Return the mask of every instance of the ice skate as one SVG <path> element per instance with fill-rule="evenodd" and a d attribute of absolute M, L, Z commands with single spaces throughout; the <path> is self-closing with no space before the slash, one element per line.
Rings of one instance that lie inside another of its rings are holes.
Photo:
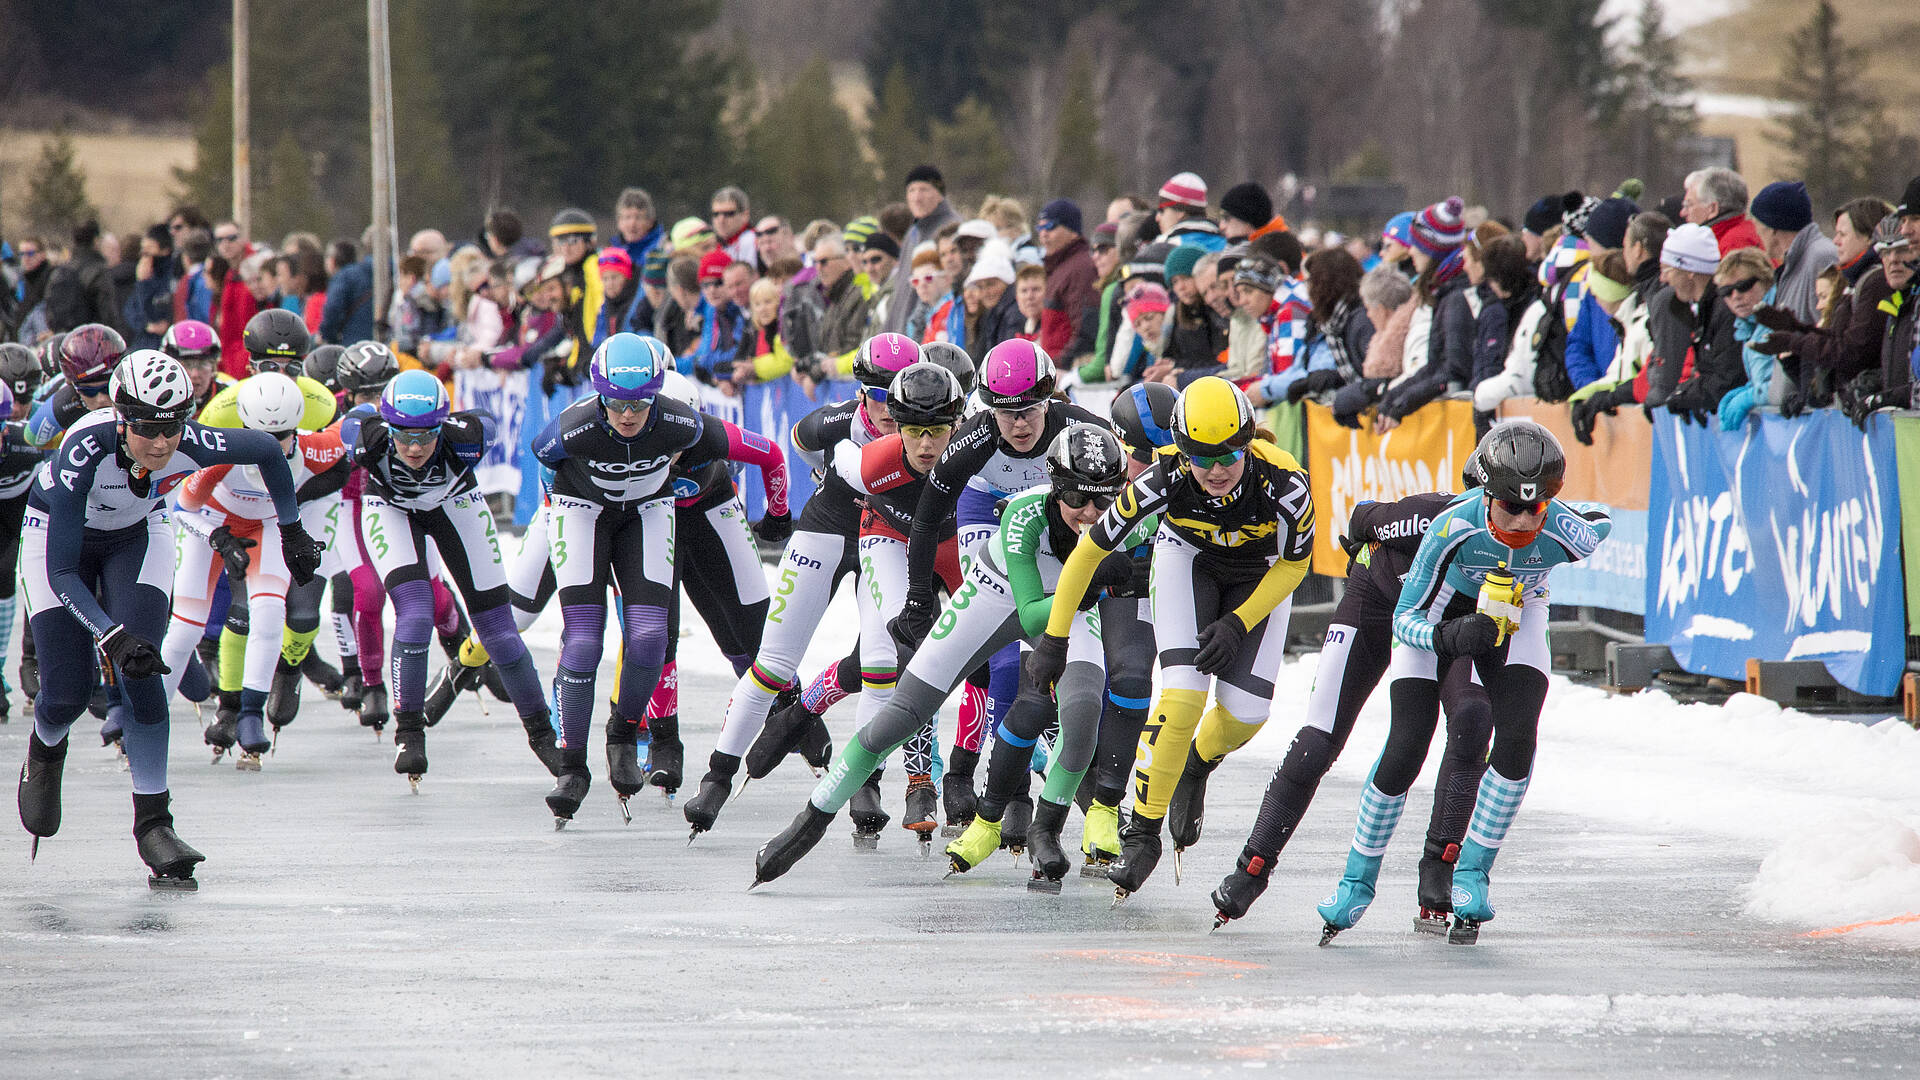
<path fill-rule="evenodd" d="M 936 818 L 938 797 L 930 776 L 922 774 L 910 777 L 905 799 L 905 810 L 902 827 L 915 833 L 919 842 L 922 858 L 930 855 L 933 832 L 939 827 Z"/>
<path fill-rule="evenodd" d="M 959 837 L 948 844 L 945 849 L 950 865 L 948 877 L 967 872 L 976 867 L 1002 847 L 1002 822 L 990 821 L 977 814 Z"/>
<path fill-rule="evenodd" d="M 290 664 L 282 657 L 277 664 L 265 705 L 265 715 L 276 736 L 280 728 L 292 722 L 299 709 L 301 697 L 302 674 L 299 666 Z"/>
<path fill-rule="evenodd" d="M 1454 865 L 1459 857 L 1459 845 L 1445 842 L 1429 837 L 1426 841 L 1419 867 L 1418 897 L 1420 910 L 1414 921 L 1414 929 L 1419 932 L 1442 936 L 1448 935 L 1451 914 L 1453 909 L 1451 896 Z"/>
<path fill-rule="evenodd" d="M 1030 826 L 1034 816 L 1034 805 L 1030 795 L 1023 793 L 1013 797 L 1007 802 L 1002 817 L 1001 844 L 1017 861 L 1026 849 Z"/>
<path fill-rule="evenodd" d="M 678 735 L 678 717 L 657 717 L 650 722 L 651 736 L 647 782 L 661 791 L 668 801 L 672 802 L 683 781 L 683 763 L 684 747 Z"/>
<path fill-rule="evenodd" d="M 1061 880 L 1071 867 L 1070 859 L 1061 846 L 1060 838 L 1068 810 L 1065 804 L 1052 803 L 1042 799 L 1037 803 L 1028 832 L 1028 846 L 1034 873 L 1028 884 L 1029 890 L 1057 894 L 1061 888 Z"/>
<path fill-rule="evenodd" d="M 756 877 L 749 890 L 784 875 L 820 841 L 835 815 L 818 809 L 808 802 L 785 830 L 761 847 L 756 857 Z"/>
<path fill-rule="evenodd" d="M 387 690 L 383 683 L 367 684 L 363 689 L 358 712 L 360 725 L 372 728 L 377 742 L 390 718 Z"/>
<path fill-rule="evenodd" d="M 196 891 L 199 885 L 194 877 L 194 868 L 205 857 L 179 839 L 173 828 L 173 819 L 169 809 L 169 792 L 148 795 L 134 794 L 135 816 L 134 830 L 138 854 L 150 869 L 149 886 L 154 890 Z"/>
<path fill-rule="evenodd" d="M 879 836 L 890 820 L 890 816 L 883 809 L 879 785 L 879 774 L 873 774 L 853 795 L 848 805 L 849 814 L 854 826 L 853 841 L 855 850 L 871 851 L 876 850 Z"/>
<path fill-rule="evenodd" d="M 1115 885 L 1115 907 L 1142 887 L 1156 866 L 1162 851 L 1161 831 L 1163 823 L 1161 819 L 1147 818 L 1135 812 L 1120 834 L 1122 854 L 1110 865 L 1107 878 Z"/>
<path fill-rule="evenodd" d="M 1489 871 L 1499 849 L 1485 847 L 1470 839 L 1461 845 L 1452 877 L 1450 896 L 1454 919 L 1448 933 L 1448 942 L 1458 944 L 1473 944 L 1477 942 L 1480 925 L 1495 918 L 1495 911 L 1490 902 Z"/>
<path fill-rule="evenodd" d="M 1325 946 L 1336 934 L 1350 928 L 1358 922 L 1374 899 L 1376 882 L 1382 860 L 1380 856 L 1368 856 L 1350 849 L 1343 876 L 1331 894 L 1319 904 L 1317 909 L 1324 923 L 1320 944 Z"/>
<path fill-rule="evenodd" d="M 590 774 L 587 767 L 585 748 L 562 750 L 563 768 L 554 788 L 545 797 L 545 802 L 554 816 L 556 832 L 573 819 L 590 788 Z"/>
<path fill-rule="evenodd" d="M 1226 877 L 1210 896 L 1217 911 L 1212 930 L 1217 930 L 1233 919 L 1243 918 L 1268 885 L 1272 865 L 1270 859 L 1243 851 L 1234 870 Z"/>
<path fill-rule="evenodd" d="M 761 779 L 768 775 L 791 753 L 798 753 L 801 740 L 806 731 L 809 713 L 800 702 L 800 692 L 797 686 L 790 686 L 776 694 L 762 729 L 743 759 L 750 779 Z"/>
<path fill-rule="evenodd" d="M 396 728 L 394 741 L 396 748 L 394 771 L 407 777 L 413 792 L 417 794 L 421 780 L 428 770 L 428 763 L 425 749 L 425 716 L 418 712 L 399 712 L 394 715 Z"/>
<path fill-rule="evenodd" d="M 543 708 L 537 713 L 520 717 L 530 747 L 542 764 L 556 778 L 560 775 L 562 766 L 556 733 L 552 725 L 550 711 Z"/>
<path fill-rule="evenodd" d="M 732 790 L 732 779 L 739 769 L 741 759 L 715 750 L 710 755 L 709 768 L 700 783 L 698 793 L 683 807 L 683 814 L 691 829 L 689 845 L 702 833 L 712 829 L 720 812 Z"/>
<path fill-rule="evenodd" d="M 1082 877 L 1106 879 L 1110 865 L 1119 854 L 1121 847 L 1119 832 L 1119 808 L 1093 800 L 1085 812 L 1081 850 L 1085 859 L 1081 872 Z"/>
<path fill-rule="evenodd" d="M 950 752 L 946 770 L 942 778 L 942 802 L 945 809 L 945 824 L 941 834 L 946 837 L 956 837 L 962 834 L 977 812 L 977 800 L 973 780 L 979 757 L 979 753 L 954 746 Z"/>
<path fill-rule="evenodd" d="M 318 652 L 310 648 L 298 667 L 302 675 L 316 686 L 325 696 L 338 698 L 342 692 L 346 677 L 328 662 L 319 656 Z"/>
<path fill-rule="evenodd" d="M 203 733 L 204 742 L 213 748 L 212 764 L 219 764 L 223 755 L 232 748 L 236 741 L 239 718 L 239 692 L 218 690 L 219 701 L 214 722 L 206 727 Z"/>
<path fill-rule="evenodd" d="M 1168 835 L 1174 846 L 1177 860 L 1179 853 L 1198 842 L 1201 832 L 1207 783 L 1211 774 L 1218 766 L 1219 762 L 1206 762 L 1200 756 L 1196 748 L 1190 747 L 1183 770 L 1170 801 L 1167 819 Z"/>
<path fill-rule="evenodd" d="M 629 799 L 645 788 L 645 775 L 641 768 L 638 750 L 638 726 L 616 716 L 609 719 L 606 732 L 606 752 L 608 763 L 608 780 L 616 795 L 624 823 L 631 824 L 632 816 Z"/>
<path fill-rule="evenodd" d="M 37 733 L 29 732 L 27 759 L 21 769 L 17 798 L 20 817 L 23 826 L 33 837 L 31 857 L 36 857 L 40 840 L 58 832 L 61 823 L 63 770 L 70 739 L 62 740 L 57 746 L 49 747 L 42 743 Z"/>

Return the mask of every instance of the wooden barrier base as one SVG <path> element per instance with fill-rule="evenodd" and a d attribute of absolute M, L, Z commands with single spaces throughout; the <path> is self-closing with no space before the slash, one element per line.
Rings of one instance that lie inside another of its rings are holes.
<path fill-rule="evenodd" d="M 1920 676 L 1910 672 L 1903 676 L 1902 683 L 1903 717 L 1910 726 L 1920 727 Z"/>

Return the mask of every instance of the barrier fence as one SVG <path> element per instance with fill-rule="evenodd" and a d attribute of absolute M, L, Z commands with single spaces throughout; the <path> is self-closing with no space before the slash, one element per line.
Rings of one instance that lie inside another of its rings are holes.
<path fill-rule="evenodd" d="M 1906 560 L 1920 559 L 1920 414 L 1877 415 L 1862 431 L 1834 410 L 1816 410 L 1790 420 L 1762 410 L 1741 431 L 1725 433 L 1657 413 L 1651 425 L 1636 410 L 1598 419 L 1590 446 L 1574 439 L 1566 406 L 1521 399 L 1502 404 L 1500 417 L 1533 419 L 1556 433 L 1568 455 L 1564 498 L 1605 504 L 1613 517 L 1613 532 L 1588 561 L 1555 570 L 1551 583 L 1555 606 L 1601 609 L 1644 618 L 1646 642 L 1666 645 L 1685 671 L 1731 679 L 1746 678 L 1748 660 L 1816 660 L 1853 692 L 1880 697 L 1898 694 L 1911 634 L 1920 635 L 1920 566 Z M 1312 558 L 1315 573 L 1344 577 L 1346 560 L 1337 538 L 1354 504 L 1459 487 L 1461 470 L 1475 445 L 1472 404 L 1448 398 L 1418 410 L 1388 433 L 1342 427 L 1318 404 L 1284 405 L 1265 412 L 1264 423 L 1307 468 L 1320 524 Z M 489 490 L 520 490 L 515 516 L 524 524 L 538 499 L 538 468 L 529 455 L 532 440 L 571 396 L 528 393 L 539 377 L 478 372 L 456 378 L 456 403 L 493 412 L 513 453 L 488 458 L 483 482 Z M 821 404 L 853 395 L 853 381 L 825 383 L 809 398 L 793 379 L 746 386 L 734 397 L 703 386 L 701 408 L 774 440 L 788 451 L 795 514 L 815 488 L 811 471 L 788 446 L 792 424 Z M 737 469 L 750 515 L 761 513 L 758 470 Z M 1103 388 L 1078 388 L 1081 403 L 1098 410 L 1112 397 Z"/>

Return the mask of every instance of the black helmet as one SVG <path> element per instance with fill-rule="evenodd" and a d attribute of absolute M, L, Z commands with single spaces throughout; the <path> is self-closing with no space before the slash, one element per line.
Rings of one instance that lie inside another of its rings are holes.
<path fill-rule="evenodd" d="M 300 316 L 284 308 L 274 307 L 259 311 L 247 323 L 243 333 L 243 348 L 256 361 L 264 359 L 295 365 L 311 349 L 311 336 Z"/>
<path fill-rule="evenodd" d="M 1470 455 L 1462 469 L 1462 492 L 1469 490 L 1483 485 L 1481 467 L 1481 460 L 1478 445 Z"/>
<path fill-rule="evenodd" d="M 555 214 L 550 223 L 549 236 L 554 239 L 570 235 L 586 235 L 590 241 L 598 229 L 592 216 L 583 210 L 576 208 L 566 208 Z"/>
<path fill-rule="evenodd" d="M 1116 395 L 1111 408 L 1111 416 L 1129 455 L 1141 463 L 1152 460 L 1155 449 L 1173 444 L 1173 416 L 1180 394 L 1169 385 L 1156 383 L 1138 383 Z"/>
<path fill-rule="evenodd" d="M 1557 440 L 1547 429 L 1532 421 L 1513 421 L 1495 426 L 1481 441 L 1474 452 L 1480 463 L 1479 475 L 1487 494 L 1493 498 L 1517 502 L 1535 502 L 1550 499 L 1560 491 L 1566 466 L 1564 452 Z"/>
<path fill-rule="evenodd" d="M 51 378 L 62 373 L 61 355 L 67 333 L 62 332 L 54 334 L 41 343 L 37 353 L 43 374 L 46 378 Z"/>
<path fill-rule="evenodd" d="M 28 401 L 43 380 L 44 374 L 39 357 L 29 347 L 16 343 L 0 343 L 0 382 L 4 382 L 11 391 L 17 401 Z"/>
<path fill-rule="evenodd" d="M 1075 422 L 1067 426 L 1050 444 L 1046 457 L 1046 468 L 1055 496 L 1064 497 L 1073 492 L 1105 499 L 1115 497 L 1127 483 L 1126 456 L 1118 437 L 1103 427 L 1083 422 Z"/>
<path fill-rule="evenodd" d="M 339 390 L 338 377 L 338 370 L 345 348 L 336 344 L 323 344 L 313 349 L 302 362 L 302 368 L 305 375 L 318 381 L 330 389 Z"/>
<path fill-rule="evenodd" d="M 338 363 L 338 378 L 341 388 L 351 393 L 380 392 L 399 372 L 398 360 L 387 346 L 378 341 L 360 341 L 346 347 Z"/>
<path fill-rule="evenodd" d="M 921 360 L 937 363 L 951 372 L 959 382 L 964 393 L 971 394 L 977 380 L 977 369 L 972 359 L 965 350 L 950 342 L 938 341 L 920 345 Z"/>
<path fill-rule="evenodd" d="M 941 364 L 927 361 L 917 361 L 895 375 L 889 388 L 887 402 L 889 416 L 898 424 L 923 425 L 929 426 L 955 423 L 962 413 L 966 396 L 957 378 Z"/>

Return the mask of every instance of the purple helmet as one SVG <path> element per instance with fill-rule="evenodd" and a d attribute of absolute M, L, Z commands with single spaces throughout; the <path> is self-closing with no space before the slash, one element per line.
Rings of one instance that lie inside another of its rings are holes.
<path fill-rule="evenodd" d="M 870 338 L 861 345 L 853 366 L 853 375 L 865 387 L 884 390 L 889 387 L 895 375 L 922 359 L 920 347 L 907 335 L 895 332 L 885 332 Z"/>
<path fill-rule="evenodd" d="M 1009 339 L 992 347 L 983 359 L 980 393 L 983 404 L 993 409 L 1023 409 L 1047 399 L 1056 390 L 1056 375 L 1051 357 L 1033 342 L 1019 339 Z"/>
<path fill-rule="evenodd" d="M 378 408 L 381 416 L 390 426 L 398 428 L 429 428 L 439 425 L 450 413 L 450 402 L 444 387 L 436 377 L 426 371 L 416 369 L 400 373 L 389 382 L 381 397 Z"/>
<path fill-rule="evenodd" d="M 623 332 L 612 335 L 595 350 L 589 365 L 593 387 L 602 398 L 629 401 L 649 401 L 660 391 L 666 372 L 673 368 L 673 358 L 666 345 L 652 336 Z"/>

